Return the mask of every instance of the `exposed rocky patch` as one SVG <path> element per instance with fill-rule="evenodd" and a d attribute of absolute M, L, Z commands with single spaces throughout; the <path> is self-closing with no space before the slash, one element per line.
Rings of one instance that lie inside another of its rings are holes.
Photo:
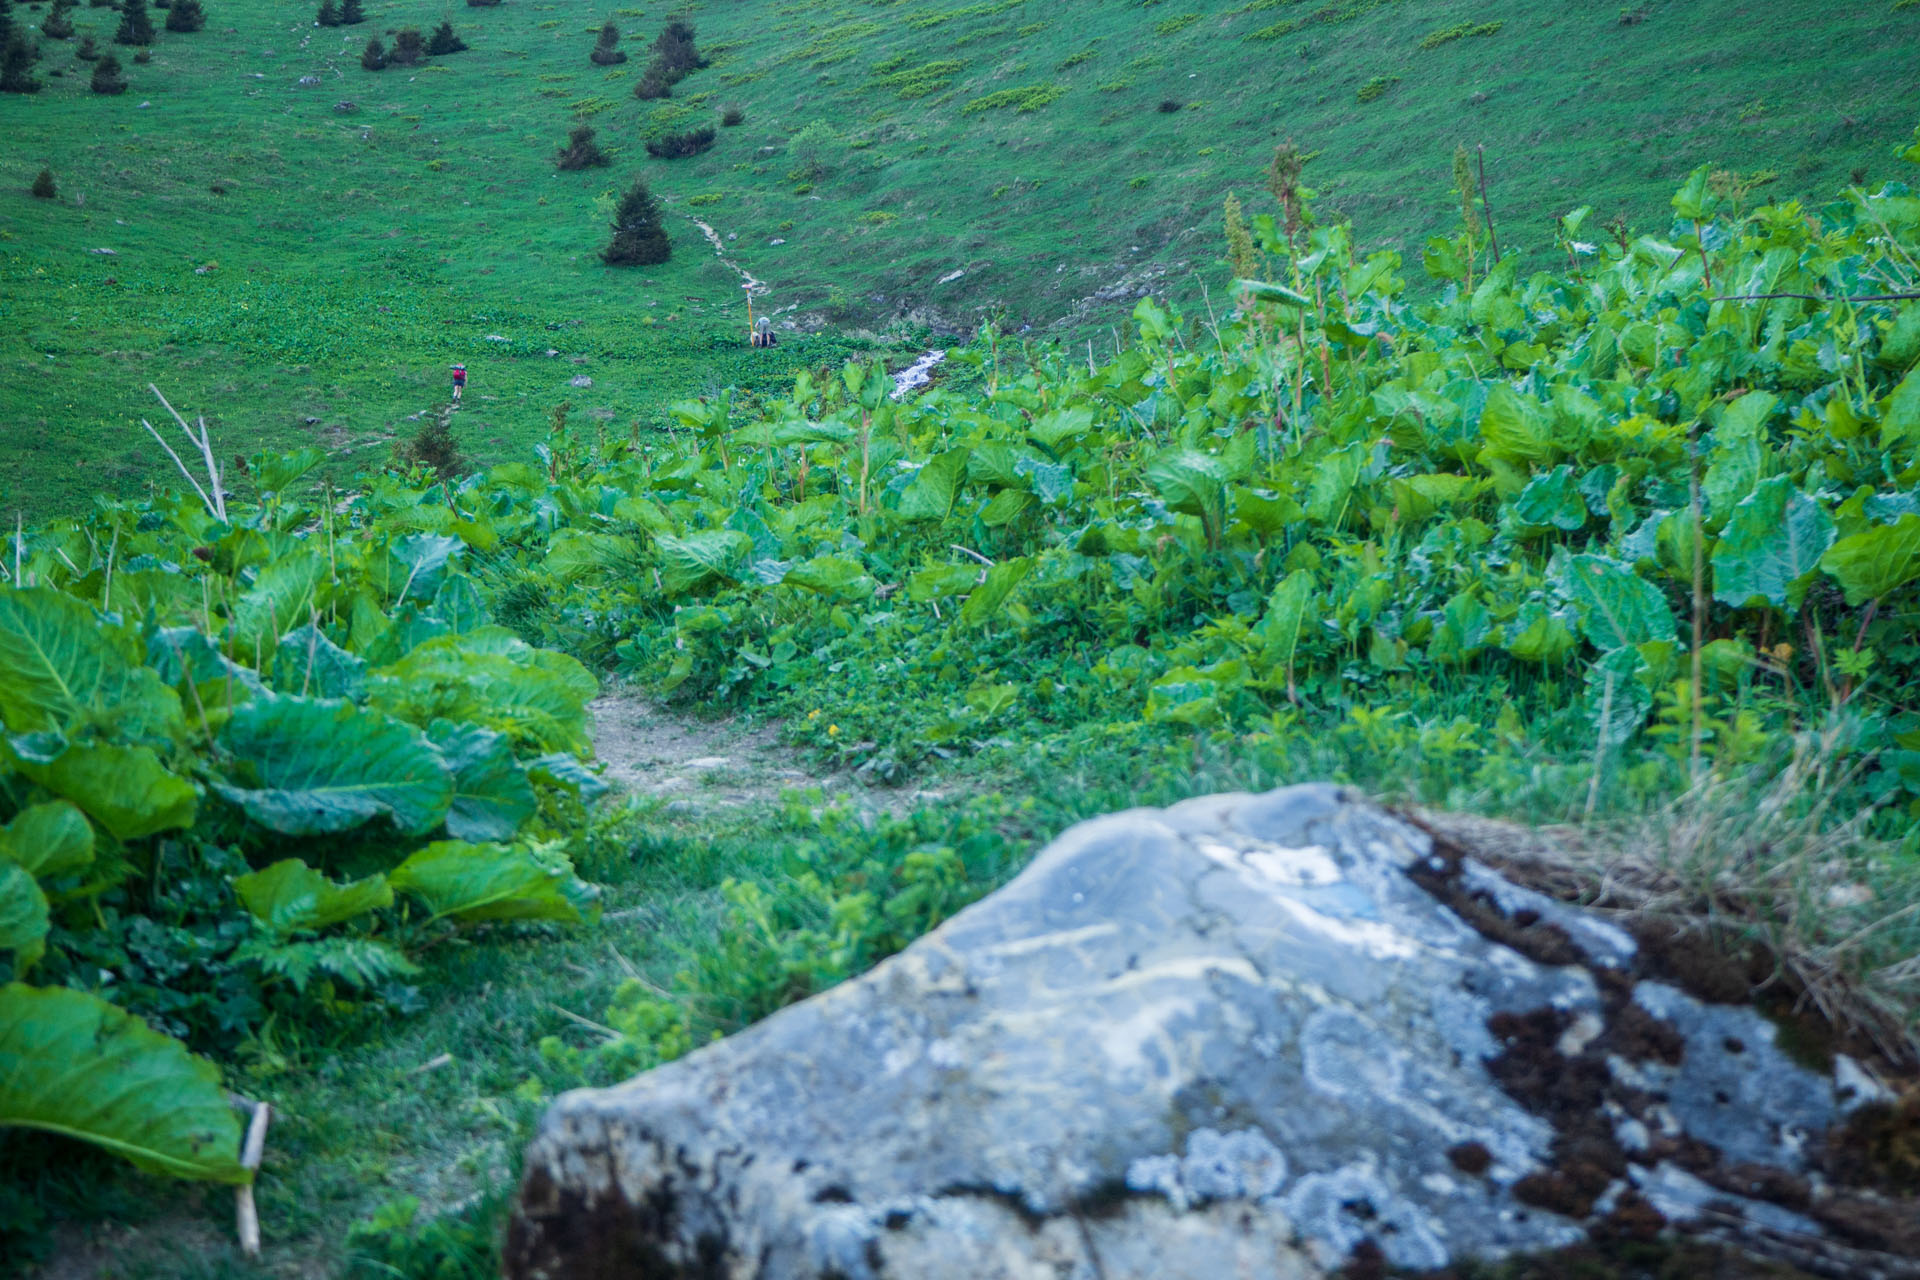
<path fill-rule="evenodd" d="M 1920 1277 L 1912 1196 L 1873 1175 L 1907 1139 L 1899 1103 L 1843 1045 L 1816 1066 L 1751 1003 L 1714 1003 L 1667 974 L 1674 948 L 1517 883 L 1451 845 L 1334 787 L 1306 786 L 1114 815 L 1065 832 L 1017 880 L 867 975 L 616 1089 L 570 1093 L 551 1109 L 532 1148 L 506 1255 L 510 1277 L 541 1277 L 1075 1277 L 1493 1275 L 1490 1265 L 1608 1268 L 1628 1255 L 1681 1261 L 1702 1276 Z"/>

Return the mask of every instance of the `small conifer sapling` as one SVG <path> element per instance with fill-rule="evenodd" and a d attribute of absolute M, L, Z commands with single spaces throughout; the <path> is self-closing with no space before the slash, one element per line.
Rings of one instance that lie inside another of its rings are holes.
<path fill-rule="evenodd" d="M 34 46 L 24 30 L 15 28 L 6 41 L 4 51 L 0 51 L 0 92 L 27 94 L 38 92 L 43 84 L 31 74 L 35 53 Z"/>
<path fill-rule="evenodd" d="M 92 36 L 87 36 L 82 38 L 81 44 L 76 51 L 75 55 L 77 59 L 87 61 L 97 60 L 101 55 Z"/>
<path fill-rule="evenodd" d="M 572 171 L 609 164 L 609 159 L 596 142 L 594 128 L 584 124 L 577 124 L 570 130 L 567 145 L 560 150 L 556 161 L 558 169 Z"/>
<path fill-rule="evenodd" d="M 165 24 L 166 30 L 173 32 L 197 32 L 205 26 L 206 16 L 200 0 L 173 0 Z"/>
<path fill-rule="evenodd" d="M 91 92 L 98 94 L 113 95 L 127 92 L 128 82 L 122 73 L 121 65 L 116 57 L 110 54 L 101 58 L 95 65 L 90 84 Z"/>
<path fill-rule="evenodd" d="M 356 25 L 366 21 L 361 0 L 342 0 L 339 12 L 339 25 Z"/>
<path fill-rule="evenodd" d="M 443 56 L 467 50 L 469 46 L 456 35 L 450 21 L 444 21 L 433 30 L 426 47 L 427 54 L 431 56 Z"/>
<path fill-rule="evenodd" d="M 51 39 L 65 40 L 74 37 L 74 28 L 69 14 L 73 6 L 70 0 L 58 0 L 41 26 L 42 34 Z"/>
<path fill-rule="evenodd" d="M 36 178 L 31 188 L 31 195 L 38 199 L 51 200 L 57 197 L 57 188 L 50 168 L 43 168 Z"/>
<path fill-rule="evenodd" d="M 377 36 L 368 40 L 360 59 L 362 68 L 371 71 L 383 70 L 387 65 L 388 60 L 383 44 Z"/>
<path fill-rule="evenodd" d="M 613 237 L 601 256 L 608 265 L 656 265 L 669 261 L 671 245 L 663 224 L 660 205 L 650 192 L 644 180 L 636 180 L 622 196 L 612 225 Z"/>
<path fill-rule="evenodd" d="M 333 27 L 341 25 L 339 11 L 334 0 L 322 0 L 315 17 L 316 25 L 323 27 Z"/>
<path fill-rule="evenodd" d="M 121 22 L 113 37 L 114 43 L 133 46 L 143 46 L 151 44 L 155 37 L 155 29 L 146 5 L 146 0 L 123 0 Z"/>
<path fill-rule="evenodd" d="M 590 61 L 597 65 L 616 65 L 627 61 L 627 55 L 618 48 L 620 34 L 616 25 L 609 20 L 599 31 L 596 45 L 590 54 Z"/>
<path fill-rule="evenodd" d="M 425 61 L 426 55 L 425 39 L 417 28 L 407 27 L 396 32 L 387 56 L 388 65 L 407 66 L 416 65 Z"/>

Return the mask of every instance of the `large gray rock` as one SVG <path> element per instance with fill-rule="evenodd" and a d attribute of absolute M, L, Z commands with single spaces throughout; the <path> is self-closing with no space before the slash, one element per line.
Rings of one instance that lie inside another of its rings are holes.
<path fill-rule="evenodd" d="M 572 1092 L 555 1102 L 531 1148 L 507 1251 L 508 1275 L 526 1280 L 603 1276 L 941 1280 L 1318 1276 L 1358 1255 L 1413 1269 L 1572 1244 L 1602 1220 L 1650 1231 L 1666 1220 L 1791 1252 L 1829 1238 L 1796 1189 L 1819 1137 L 1867 1086 L 1850 1062 L 1839 1080 L 1796 1065 L 1775 1044 L 1774 1026 L 1749 1008 L 1704 1005 L 1676 987 L 1635 978 L 1636 941 L 1613 925 L 1511 884 L 1484 866 L 1438 855 L 1424 833 L 1331 786 L 1305 786 L 1118 814 L 1068 830 L 1015 881 L 866 975 L 616 1089 Z M 1518 950 L 1486 936 L 1440 900 L 1470 914 L 1496 911 Z M 1881 1256 L 1837 1250 L 1861 1276 L 1910 1274 Z"/>

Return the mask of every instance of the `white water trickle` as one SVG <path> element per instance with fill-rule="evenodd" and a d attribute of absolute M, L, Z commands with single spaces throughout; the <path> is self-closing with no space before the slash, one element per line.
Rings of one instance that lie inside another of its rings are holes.
<path fill-rule="evenodd" d="M 894 387 L 891 399 L 902 400 L 910 393 L 928 385 L 931 381 L 932 371 L 943 362 L 947 353 L 943 348 L 925 352 L 913 364 L 893 375 Z"/>

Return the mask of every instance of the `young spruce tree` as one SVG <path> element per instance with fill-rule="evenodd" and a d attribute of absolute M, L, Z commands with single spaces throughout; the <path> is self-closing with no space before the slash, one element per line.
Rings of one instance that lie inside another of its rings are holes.
<path fill-rule="evenodd" d="M 0 92 L 27 94 L 38 92 L 43 84 L 31 74 L 35 53 L 31 40 L 25 31 L 16 26 L 10 34 L 0 55 Z"/>
<path fill-rule="evenodd" d="M 124 93 L 129 86 L 118 59 L 110 53 L 96 63 L 90 82 L 91 91 L 97 94 L 113 95 Z"/>
<path fill-rule="evenodd" d="M 456 35 L 450 21 L 444 21 L 433 30 L 426 47 L 427 54 L 435 57 L 448 55 L 466 50 L 470 47 Z"/>
<path fill-rule="evenodd" d="M 387 56 L 381 40 L 377 37 L 369 38 L 360 59 L 362 68 L 371 71 L 381 71 L 388 65 Z"/>
<path fill-rule="evenodd" d="M 564 171 L 572 171 L 609 164 L 609 159 L 596 142 L 594 128 L 585 124 L 578 124 L 571 129 L 568 138 L 568 144 L 560 150 L 556 162 L 558 168 Z"/>
<path fill-rule="evenodd" d="M 36 178 L 31 188 L 31 195 L 38 199 L 51 200 L 57 198 L 57 189 L 54 178 L 49 168 L 43 168 Z"/>
<path fill-rule="evenodd" d="M 362 23 L 366 20 L 361 0 L 343 0 L 339 12 L 339 25 L 356 25 Z"/>
<path fill-rule="evenodd" d="M 121 22 L 113 37 L 114 43 L 133 46 L 143 46 L 151 44 L 155 37 L 155 29 L 146 5 L 146 0 L 123 0 Z"/>
<path fill-rule="evenodd" d="M 395 33 L 393 43 L 387 54 L 388 65 L 409 66 L 420 64 L 426 60 L 426 42 L 417 28 L 407 27 Z"/>
<path fill-rule="evenodd" d="M 627 61 L 627 54 L 617 48 L 620 37 L 617 25 L 608 20 L 599 31 L 596 45 L 590 54 L 590 61 L 597 65 L 616 65 Z"/>
<path fill-rule="evenodd" d="M 316 24 L 324 28 L 335 27 L 341 25 L 340 14 L 334 0 L 322 0 L 315 17 Z"/>
<path fill-rule="evenodd" d="M 622 197 L 612 224 L 613 237 L 601 256 L 608 265 L 656 265 L 669 261 L 671 245 L 664 226 L 659 202 L 651 194 L 644 180 L 636 179 Z"/>
<path fill-rule="evenodd" d="M 40 32 L 49 39 L 67 40 L 73 37 L 74 29 L 70 15 L 73 5 L 71 0 L 57 0 L 42 25 Z"/>
<path fill-rule="evenodd" d="M 172 0 L 165 24 L 166 31 L 185 33 L 199 31 L 205 26 L 206 16 L 200 0 Z"/>

